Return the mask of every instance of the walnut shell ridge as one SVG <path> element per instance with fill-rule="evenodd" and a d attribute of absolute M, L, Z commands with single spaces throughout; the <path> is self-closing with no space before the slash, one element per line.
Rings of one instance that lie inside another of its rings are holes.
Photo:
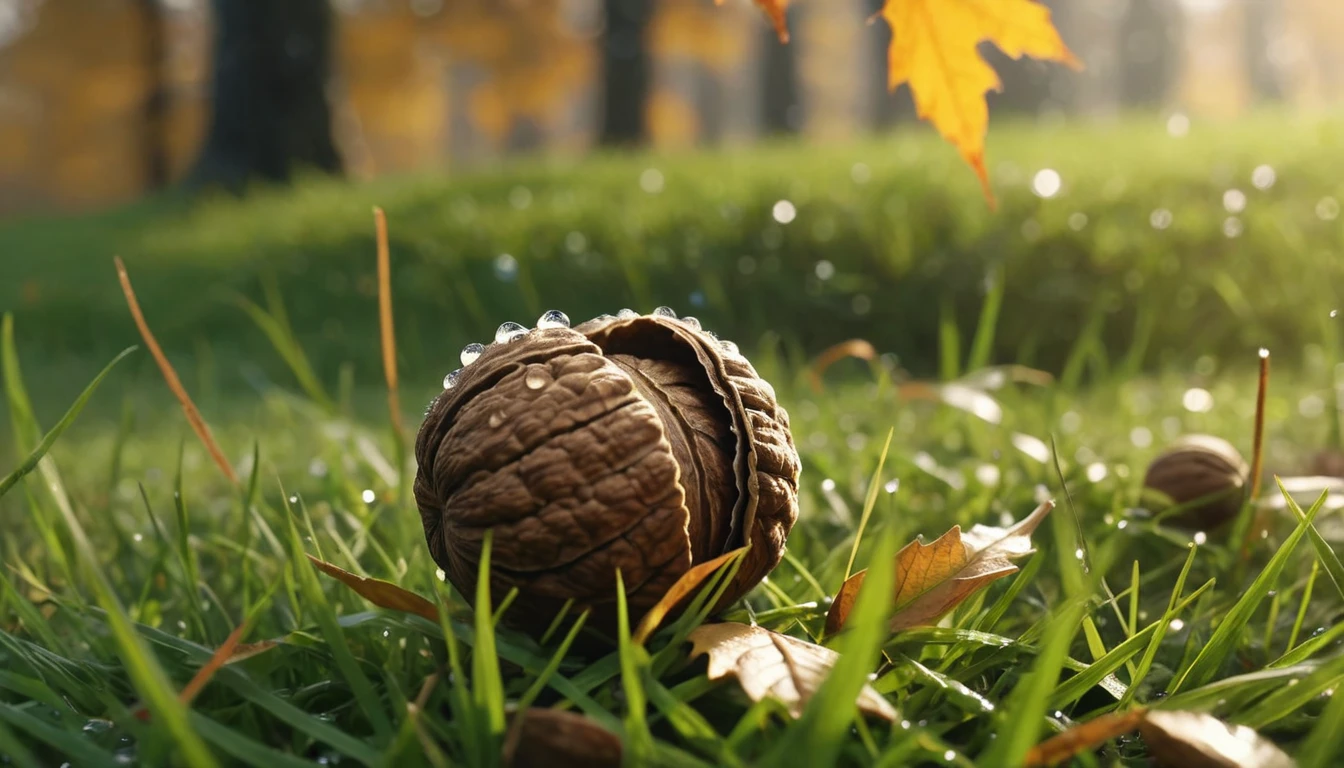
<path fill-rule="evenodd" d="M 516 586 L 519 593 L 504 622 L 531 632 L 545 628 L 568 600 L 573 613 L 590 608 L 590 627 L 614 629 L 618 568 L 624 584 L 632 626 L 691 566 L 750 543 L 739 570 L 715 607 L 720 610 L 741 598 L 779 563 L 796 517 L 800 463 L 785 410 L 777 404 L 773 390 L 731 342 L 718 340 L 695 321 L 661 307 L 649 316 L 623 310 L 618 318 L 605 315 L 572 328 L 563 313 L 551 310 L 531 330 L 506 322 L 488 347 L 473 343 L 462 351 L 463 368 L 447 376 L 443 393 L 431 404 L 417 436 L 415 495 L 430 554 L 462 596 L 474 596 L 485 531 L 492 529 L 490 584 L 494 601 Z"/>

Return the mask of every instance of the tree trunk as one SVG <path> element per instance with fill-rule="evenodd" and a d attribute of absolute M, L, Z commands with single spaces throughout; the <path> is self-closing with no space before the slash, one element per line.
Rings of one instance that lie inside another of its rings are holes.
<path fill-rule="evenodd" d="M 1121 68 L 1120 99 L 1122 105 L 1130 107 L 1158 107 L 1165 102 L 1179 75 L 1183 30 L 1181 9 L 1166 0 L 1130 0 L 1119 27 Z"/>
<path fill-rule="evenodd" d="M 781 43 L 773 26 L 768 24 L 761 24 L 761 33 L 763 47 L 762 68 L 762 79 L 761 126 L 763 134 L 794 134 L 800 130 L 802 122 L 802 108 L 799 98 L 799 81 L 797 59 L 797 47 L 800 43 L 797 35 L 792 35 L 789 44 Z M 797 30 L 799 26 L 794 8 L 786 10 L 786 19 L 791 30 Z"/>
<path fill-rule="evenodd" d="M 212 83 L 212 110 L 205 144 L 193 174 L 193 182 L 200 185 L 220 185 L 237 191 L 253 179 L 284 184 L 295 172 L 308 168 L 339 174 L 343 167 L 332 136 L 332 112 L 327 93 L 333 55 L 333 12 L 327 0 L 212 0 L 215 25 L 215 41 Z"/>
<path fill-rule="evenodd" d="M 159 0 L 138 0 L 137 7 L 141 17 L 144 38 L 143 55 L 146 83 L 146 95 L 142 108 L 141 147 L 145 188 L 149 190 L 157 190 L 167 185 L 169 174 L 167 151 L 167 112 L 169 96 L 165 81 L 166 35 L 164 14 Z"/>
<path fill-rule="evenodd" d="M 1271 56 L 1271 45 L 1276 36 L 1282 32 L 1282 10 L 1279 0 L 1248 0 L 1245 12 L 1245 58 L 1252 94 L 1256 101 L 1277 101 L 1283 98 L 1284 87 L 1282 73 Z"/>
<path fill-rule="evenodd" d="M 653 12 L 652 0 L 604 0 L 605 29 L 602 41 L 603 73 L 601 104 L 602 114 L 599 141 L 605 145 L 635 145 L 643 142 L 647 135 L 646 108 L 651 82 L 651 62 L 647 46 L 647 27 Z"/>
<path fill-rule="evenodd" d="M 874 75 L 870 81 L 872 89 L 872 103 L 871 116 L 873 127 L 882 130 L 916 119 L 916 112 L 908 86 L 902 85 L 895 91 L 889 90 L 889 48 L 893 32 L 885 19 L 878 18 L 868 26 L 868 37 L 874 64 Z M 886 0 L 868 0 L 866 8 L 870 15 L 880 13 Z"/>

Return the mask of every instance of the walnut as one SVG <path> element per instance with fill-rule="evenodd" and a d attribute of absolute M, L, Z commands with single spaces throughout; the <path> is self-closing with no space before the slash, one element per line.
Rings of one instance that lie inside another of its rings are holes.
<path fill-rule="evenodd" d="M 554 310 L 543 315 L 534 331 L 510 322 L 499 327 L 492 345 L 471 344 L 461 352 L 463 367 L 446 377 L 443 392 L 431 405 L 417 437 L 415 495 L 431 555 L 460 593 L 472 599 L 485 530 L 492 529 L 491 590 L 497 600 L 513 586 L 520 592 L 505 621 L 526 631 L 545 628 L 566 600 L 592 611 L 591 624 L 614 628 L 617 568 L 625 585 L 632 625 L 692 566 L 749 543 L 751 548 L 716 607 L 720 609 L 742 597 L 778 564 L 796 516 L 800 463 L 785 410 L 776 403 L 774 392 L 730 341 L 720 341 L 691 317 L 681 319 L 662 306 L 650 316 L 624 310 L 570 328 L 567 316 Z"/>
<path fill-rule="evenodd" d="M 1187 436 L 1176 441 L 1150 464 L 1144 479 L 1145 492 L 1155 491 L 1159 505 L 1177 505 L 1184 508 L 1164 520 L 1177 527 L 1206 530 L 1215 528 L 1235 518 L 1244 503 L 1249 468 L 1239 452 L 1227 441 L 1217 437 L 1197 434 Z"/>

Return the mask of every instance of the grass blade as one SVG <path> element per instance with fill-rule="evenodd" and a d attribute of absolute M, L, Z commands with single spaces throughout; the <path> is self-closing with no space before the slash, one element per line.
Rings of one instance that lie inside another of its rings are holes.
<path fill-rule="evenodd" d="M 137 348 L 129 347 L 116 356 L 85 388 L 56 425 L 46 435 L 20 466 L 0 480 L 0 497 L 2 497 L 25 476 L 35 470 L 43 458 L 50 450 L 62 433 L 74 422 L 89 400 L 115 365 Z M 8 315 L 6 315 L 4 330 L 6 347 L 11 348 L 12 333 Z"/>
<path fill-rule="evenodd" d="M 1328 497 L 1328 492 L 1323 492 L 1317 501 L 1300 521 L 1294 531 L 1284 542 L 1269 562 L 1233 607 L 1223 618 L 1213 633 L 1188 668 L 1178 675 L 1168 692 L 1174 694 L 1186 686 L 1195 687 L 1201 686 L 1212 680 L 1221 665 L 1244 635 L 1244 631 L 1255 611 L 1267 594 Z M 1291 497 L 1284 491 L 1290 505 L 1295 505 Z"/>

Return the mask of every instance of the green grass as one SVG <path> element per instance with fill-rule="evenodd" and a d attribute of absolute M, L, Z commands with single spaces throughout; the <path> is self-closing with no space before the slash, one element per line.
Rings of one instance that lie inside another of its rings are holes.
<path fill-rule="evenodd" d="M 1187 431 L 1216 432 L 1250 454 L 1256 345 L 1274 338 L 1275 370 L 1267 407 L 1266 471 L 1305 475 L 1316 451 L 1339 446 L 1335 374 L 1341 342 L 1325 311 L 1338 288 L 1325 277 L 1295 277 L 1340 243 L 1340 222 L 1315 218 L 1318 197 L 1342 194 L 1325 169 L 1334 152 L 1323 125 L 1265 120 L 1224 132 L 1198 125 L 1183 145 L 1141 125 L 1030 134 L 996 126 L 991 156 L 1028 169 L 1050 162 L 1070 185 L 1063 200 L 1037 201 L 999 171 L 1004 211 L 991 215 L 950 153 L 922 136 L 805 153 L 786 146 L 725 157 L 613 158 L 574 168 L 528 165 L 498 177 L 399 180 L 346 190 L 324 184 L 196 210 L 122 212 L 91 220 L 14 224 L 0 236 L 33 258 L 0 260 L 0 295 L 35 275 L 46 293 L 29 306 L 14 292 L 15 330 L 3 356 L 11 438 L 0 449 L 0 478 L 23 469 L 0 501 L 0 747 L 15 765 L 495 765 L 513 706 L 566 707 L 621 735 L 628 753 L 656 765 L 873 764 L 1012 765 L 1035 743 L 1076 722 L 1135 705 L 1196 709 L 1255 727 L 1309 765 L 1334 765 L 1343 710 L 1332 693 L 1344 679 L 1339 511 L 1312 496 L 1277 512 L 1242 564 L 1230 530 L 1177 531 L 1152 518 L 1138 501 L 1143 468 L 1165 442 Z M 855 608 L 837 671 L 799 722 L 772 704 L 746 702 L 733 680 L 709 683 L 683 641 L 695 618 L 671 623 L 641 646 L 622 627 L 619 648 L 586 648 L 579 616 L 566 616 L 539 642 L 498 626 L 508 598 L 479 612 L 435 576 L 380 394 L 375 299 L 352 293 L 373 267 L 371 204 L 388 208 L 408 417 L 433 394 L 462 341 L 489 336 L 498 322 L 557 305 L 576 317 L 629 304 L 645 310 L 702 292 L 705 326 L 735 333 L 789 411 L 803 461 L 802 512 L 783 564 L 727 616 L 804 638 L 819 637 L 827 602 L 848 572 L 871 566 L 914 537 L 1026 515 L 1046 493 L 1060 504 L 1034 536 L 1039 551 L 936 626 L 887 636 L 877 602 Z M 1003 413 L 999 424 L 947 405 L 900 399 L 894 386 L 906 374 L 892 357 L 838 363 L 821 393 L 810 389 L 805 364 L 812 349 L 858 335 L 916 367 L 977 376 L 1034 348 L 1060 377 L 1052 386 L 1008 385 L 989 393 Z M 113 366 L 82 409 L 70 405 L 119 351 L 136 342 L 109 262 L 113 251 L 125 257 L 147 315 L 243 482 L 230 485 L 194 438 L 143 349 Z M 439 622 L 379 610 L 314 569 L 305 552 L 451 604 Z M 776 249 L 780 273 L 741 275 L 736 250 L 761 232 L 767 206 L 784 195 L 800 203 L 800 219 Z M 1241 239 L 1224 238 L 1215 158 L 1238 180 L 1260 161 L 1275 165 L 1279 181 L 1263 194 L 1240 180 L 1250 200 Z M 1081 310 L 1072 302 L 1134 268 L 1157 277 L 1169 255 L 1189 265 L 1118 312 Z M 223 668 L 189 707 L 174 698 L 236 625 L 252 616 L 247 642 L 278 640 L 274 648 Z M 564 281 L 551 272 L 565 236 L 581 226 L 595 249 L 631 257 Z M 901 712 L 897 724 L 857 721 L 845 704 L 868 678 Z M 1144 743 L 1127 737 L 1078 765 L 1143 765 Z M 511 283 L 496 279 L 489 262 L 497 250 L 534 254 Z M 638 170 L 657 161 L 668 185 L 657 199 L 636 196 Z M 201 300 L 218 285 L 254 292 L 258 310 Z M 1075 300 L 1043 301 L 1029 283 L 1069 278 Z M 1177 225 L 1158 234 L 1145 221 L 1154 205 L 1172 208 Z M 1195 274 L 1215 276 L 1188 307 L 1175 300 Z M 506 197 L 519 184 L 532 190 L 534 204 L 515 218 Z M 838 267 L 828 286 L 805 277 L 822 253 Z M 848 168 L 860 158 L 873 169 L 872 188 L 854 188 Z M 823 243 L 810 216 L 826 212 L 844 223 Z M 1132 195 L 1103 189 L 1118 173 L 1150 187 Z M 752 227 L 724 224 L 716 210 L 735 200 Z M 987 296 L 977 290 L 987 262 L 1007 265 Z M 1250 315 L 1232 308 L 1218 281 L 1238 286 Z M 281 298 L 265 295 L 264 264 L 276 267 Z M 1185 408 L 1191 388 L 1208 391 L 1211 410 Z M 1030 248 L 1019 240 L 1024 217 L 1043 227 Z M 871 292 L 872 313 L 853 315 L 853 293 Z M 466 194 L 479 202 L 469 222 L 452 212 Z M 171 290 L 169 276 L 190 277 L 199 291 Z M 1066 224 L 1077 210 L 1090 217 L 1081 233 Z M 910 215 L 881 213 L 895 199 Z M 700 247 L 698 270 L 683 260 Z"/>

